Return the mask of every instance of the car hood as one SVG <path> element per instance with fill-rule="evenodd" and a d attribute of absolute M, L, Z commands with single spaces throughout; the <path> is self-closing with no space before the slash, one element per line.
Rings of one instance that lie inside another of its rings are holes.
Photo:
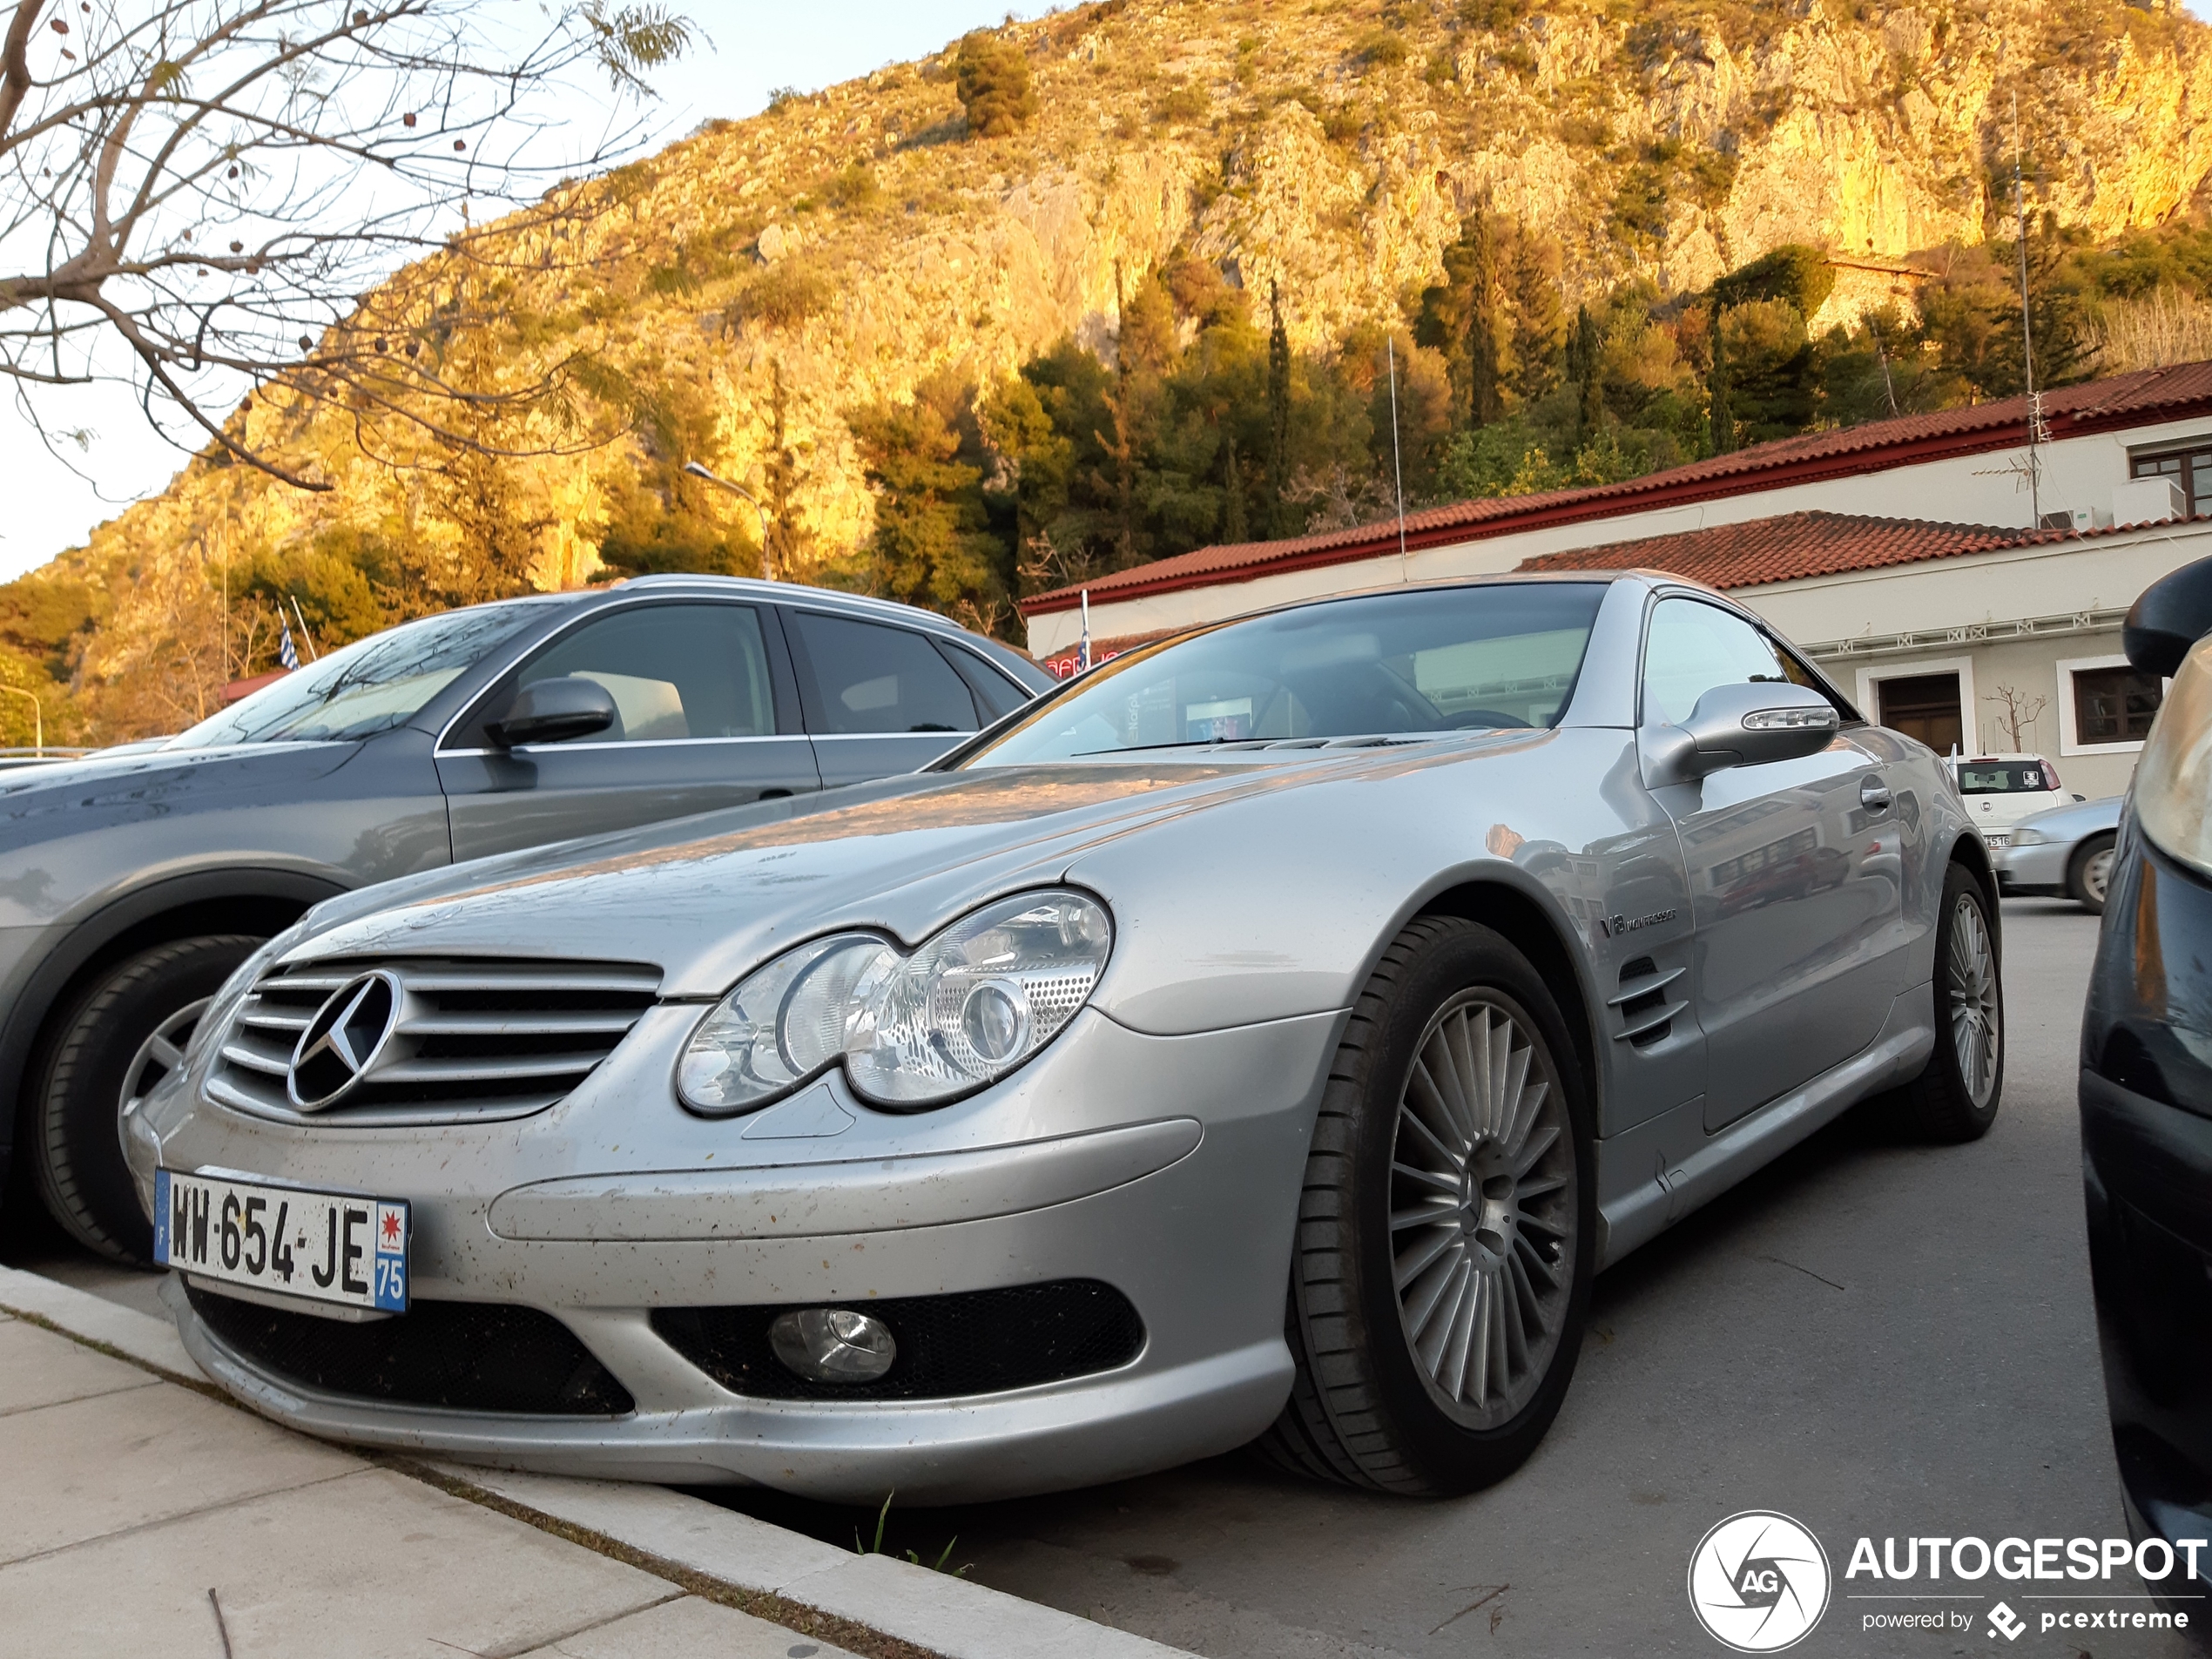
<path fill-rule="evenodd" d="M 919 774 L 459 866 L 327 902 L 282 950 L 287 959 L 398 954 L 516 954 L 655 963 L 664 970 L 664 996 L 718 997 L 745 973 L 793 942 L 844 927 L 880 930 L 912 945 L 974 905 L 1021 887 L 1058 881 L 1091 853 L 1157 826 L 1241 803 L 1271 805 L 1314 786 L 1452 761 L 1498 739 L 1452 739 L 1283 759 L 1073 764 Z"/>
<path fill-rule="evenodd" d="M 79 759 L 0 772 L 0 851 L 131 819 L 157 818 L 191 808 L 199 799 L 249 790 L 280 790 L 322 777 L 345 763 L 361 745 L 350 741 L 260 744 L 184 749 L 151 748 L 97 753 Z"/>

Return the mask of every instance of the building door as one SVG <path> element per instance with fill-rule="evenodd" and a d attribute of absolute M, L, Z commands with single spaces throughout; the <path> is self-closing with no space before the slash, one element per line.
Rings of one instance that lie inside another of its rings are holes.
<path fill-rule="evenodd" d="M 1959 676 L 1954 672 L 1885 678 L 1876 682 L 1879 724 L 1925 743 L 1939 755 L 1972 752 L 1964 745 Z"/>

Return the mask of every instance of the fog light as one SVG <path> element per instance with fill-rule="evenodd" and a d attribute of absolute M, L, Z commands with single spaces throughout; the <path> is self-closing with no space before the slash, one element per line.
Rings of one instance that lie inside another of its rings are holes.
<path fill-rule="evenodd" d="M 772 1323 L 769 1334 L 773 1352 L 786 1367 L 804 1379 L 827 1383 L 856 1383 L 879 1379 L 888 1371 L 896 1358 L 896 1343 L 888 1327 L 868 1315 L 846 1309 L 816 1308 L 782 1312 Z"/>

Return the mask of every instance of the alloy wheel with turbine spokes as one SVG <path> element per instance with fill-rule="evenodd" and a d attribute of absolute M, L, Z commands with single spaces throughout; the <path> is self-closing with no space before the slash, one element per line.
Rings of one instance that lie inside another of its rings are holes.
<path fill-rule="evenodd" d="M 1979 905 L 1962 894 L 1954 900 L 1946 962 L 1951 1037 L 1956 1051 L 1959 1076 L 1973 1105 L 1979 1110 L 1989 1103 L 1997 1077 L 2001 1039 L 2001 1008 L 1993 948 Z"/>
<path fill-rule="evenodd" d="M 118 1123 L 119 1138 L 127 1151 L 128 1122 L 142 1105 L 146 1096 L 184 1062 L 184 1053 L 200 1017 L 212 997 L 203 996 L 191 1001 L 164 1019 L 140 1045 L 125 1071 L 118 1104 Z"/>
<path fill-rule="evenodd" d="M 1397 1113 L 1390 1174 L 1393 1274 L 1403 1332 L 1423 1382 L 1449 1417 L 1467 1428 L 1490 1428 L 1507 1423 L 1526 1406 L 1542 1384 L 1562 1333 L 1575 1272 L 1577 1191 L 1566 1103 L 1547 1054 L 1517 1012 L 1490 994 L 1471 990 L 1453 998 L 1433 1016 L 1420 1040 Z"/>

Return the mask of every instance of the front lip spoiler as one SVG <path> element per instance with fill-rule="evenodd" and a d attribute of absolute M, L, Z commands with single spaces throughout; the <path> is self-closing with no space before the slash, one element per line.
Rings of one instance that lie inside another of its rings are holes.
<path fill-rule="evenodd" d="M 560 1177 L 509 1189 L 490 1204 L 487 1221 L 495 1236 L 515 1241 L 655 1242 L 879 1233 L 1015 1215 L 1096 1195 L 1165 1170 L 1193 1154 L 1204 1136 L 1198 1119 L 1177 1118 L 964 1150 L 713 1170 L 694 1169 Z"/>
<path fill-rule="evenodd" d="M 913 1402 L 767 1402 L 727 1393 L 700 1374 L 701 1405 L 612 1419 L 523 1416 L 384 1405 L 306 1390 L 262 1374 L 200 1325 L 172 1276 L 161 1290 L 190 1355 L 209 1377 L 247 1406 L 291 1428 L 326 1439 L 396 1452 L 566 1476 L 686 1484 L 752 1484 L 829 1502 L 874 1505 L 889 1488 L 921 1505 L 976 1501 L 1099 1485 L 1226 1453 L 1251 1440 L 1275 1419 L 1290 1391 L 1293 1365 L 1280 1337 L 1161 1370 L 1145 1370 L 1143 1359 L 1119 1370 L 1007 1393 Z"/>

